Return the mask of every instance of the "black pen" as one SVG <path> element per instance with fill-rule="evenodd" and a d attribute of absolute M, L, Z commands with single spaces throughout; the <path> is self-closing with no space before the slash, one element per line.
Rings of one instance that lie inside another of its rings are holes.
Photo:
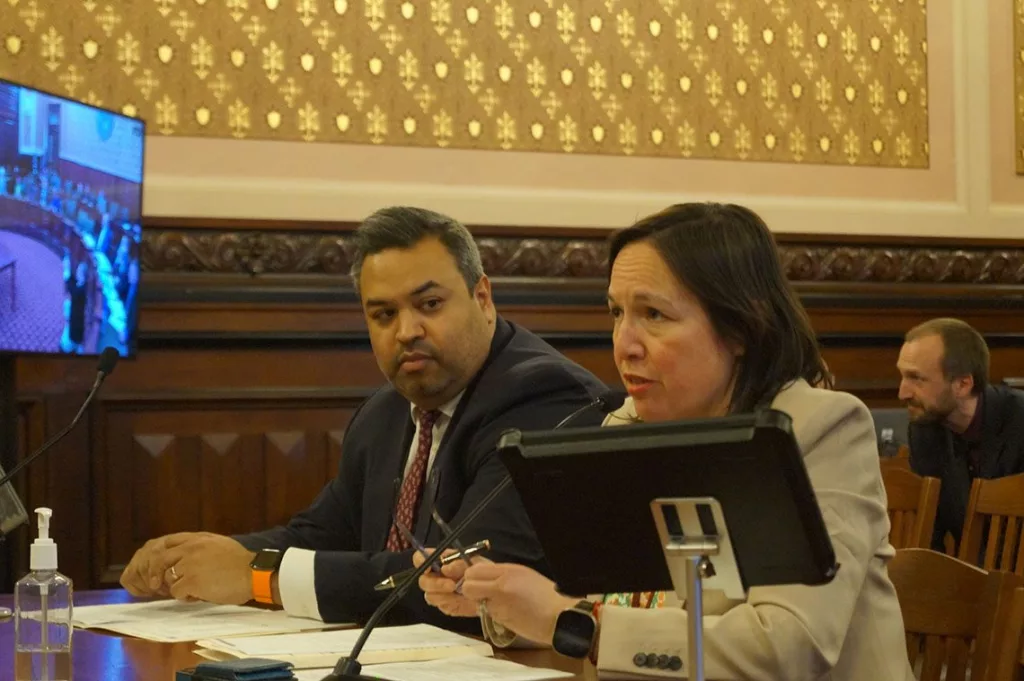
<path fill-rule="evenodd" d="M 441 558 L 440 562 L 442 566 L 447 565 L 456 561 L 470 558 L 479 553 L 490 549 L 490 544 L 489 540 L 482 540 L 469 546 L 463 551 L 450 554 Z M 411 575 L 415 570 L 415 568 L 411 568 L 391 576 L 374 586 L 374 591 L 380 591 L 389 590 L 395 588 Z"/>

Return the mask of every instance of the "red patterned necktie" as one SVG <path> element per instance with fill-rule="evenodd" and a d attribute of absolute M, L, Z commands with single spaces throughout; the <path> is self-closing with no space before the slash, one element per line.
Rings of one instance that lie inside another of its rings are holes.
<path fill-rule="evenodd" d="M 433 427 L 442 412 L 434 410 L 422 412 L 418 414 L 419 428 L 418 446 L 411 466 L 403 481 L 394 517 L 412 532 L 416 511 L 420 503 L 433 437 Z M 393 522 L 387 541 L 386 550 L 396 552 L 410 548 L 408 542 Z"/>

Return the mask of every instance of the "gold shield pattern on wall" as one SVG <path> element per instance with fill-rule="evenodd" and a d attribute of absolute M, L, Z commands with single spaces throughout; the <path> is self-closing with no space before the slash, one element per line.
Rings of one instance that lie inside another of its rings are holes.
<path fill-rule="evenodd" d="M 387 0 L 0 0 L 0 76 L 146 118 L 153 134 L 363 143 L 431 147 L 912 167 L 928 167 L 927 45 L 925 0 Z"/>
<path fill-rule="evenodd" d="M 1024 175 L 1024 0 L 1015 0 L 1014 35 L 1014 64 L 1016 113 L 1015 117 L 1016 141 L 1016 171 L 1018 175 Z"/>

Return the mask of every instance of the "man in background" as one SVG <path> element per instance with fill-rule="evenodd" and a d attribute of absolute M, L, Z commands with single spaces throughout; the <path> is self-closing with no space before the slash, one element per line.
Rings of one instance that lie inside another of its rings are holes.
<path fill-rule="evenodd" d="M 957 546 L 961 537 L 971 485 L 974 478 L 996 478 L 1024 472 L 1024 395 L 1012 388 L 989 384 L 989 350 L 982 336 L 964 321 L 940 317 L 919 325 L 907 332 L 897 365 L 901 378 L 899 397 L 906 405 L 910 416 L 909 439 L 911 468 L 919 475 L 939 478 L 942 482 L 932 547 L 942 552 L 947 532 Z"/>
<path fill-rule="evenodd" d="M 389 382 L 361 405 L 346 430 L 339 472 L 310 506 L 282 527 L 235 538 L 205 533 L 181 533 L 152 540 L 136 553 L 120 580 L 132 594 L 239 604 L 254 599 L 282 604 L 290 614 L 338 622 L 366 619 L 386 595 L 374 591 L 373 585 L 411 566 L 413 550 L 397 524 L 402 523 L 425 545 L 437 545 L 445 536 L 431 516 L 435 510 L 447 524 L 456 525 L 506 474 L 494 448 L 503 430 L 551 428 L 571 413 L 580 412 L 572 425 L 598 425 L 604 416 L 596 408 L 586 409 L 604 389 L 604 384 L 536 336 L 498 316 L 475 242 L 467 229 L 449 217 L 421 209 L 399 207 L 380 210 L 357 229 L 352 279 L 360 296 L 375 358 Z M 474 521 L 463 541 L 491 540 L 493 560 L 517 562 L 547 571 L 543 554 L 517 493 L 510 487 Z M 400 605 L 392 622 L 424 621 L 479 632 L 479 624 L 447 618 L 425 603 L 421 593 L 413 590 Z M 260 596 L 269 567 L 268 592 Z"/>

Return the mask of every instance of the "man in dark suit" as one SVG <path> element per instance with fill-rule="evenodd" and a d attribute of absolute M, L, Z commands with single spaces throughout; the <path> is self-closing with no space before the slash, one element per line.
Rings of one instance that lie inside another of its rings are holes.
<path fill-rule="evenodd" d="M 907 332 L 897 365 L 901 375 L 899 398 L 907 405 L 910 416 L 909 439 L 911 468 L 919 475 L 937 477 L 942 481 L 932 547 L 944 551 L 944 538 L 948 532 L 956 545 L 960 541 L 972 480 L 977 477 L 991 479 L 1024 472 L 1024 395 L 1013 389 L 988 384 L 989 352 L 983 337 L 965 322 L 941 317 L 924 323 Z"/>
<path fill-rule="evenodd" d="M 374 355 L 389 383 L 360 406 L 347 428 L 339 472 L 307 509 L 292 518 L 286 526 L 235 538 L 209 534 L 185 533 L 154 539 L 136 553 L 120 581 L 132 594 L 165 594 L 220 603 L 244 603 L 254 599 L 282 604 L 289 613 L 335 622 L 365 619 L 386 595 L 374 591 L 373 585 L 411 566 L 413 551 L 397 524 L 401 522 L 425 545 L 435 545 L 444 538 L 431 513 L 436 510 L 444 521 L 457 524 L 506 473 L 494 450 L 500 434 L 508 428 L 549 429 L 569 414 L 584 408 L 572 425 L 598 425 L 603 418 L 598 409 L 585 410 L 604 389 L 600 381 L 534 335 L 497 315 L 475 243 L 464 226 L 445 216 L 414 208 L 389 208 L 374 214 L 358 228 L 352 277 L 362 301 Z M 478 517 L 464 541 L 491 540 L 493 560 L 518 562 L 544 571 L 547 563 L 515 490 L 508 489 Z M 465 628 L 467 624 L 440 615 L 416 589 L 396 610 L 394 621 L 424 621 Z M 265 579 L 266 593 L 261 597 L 260 579 Z"/>
<path fill-rule="evenodd" d="M 63 349 L 68 352 L 80 352 L 85 339 L 86 333 L 88 290 L 87 282 L 88 278 L 88 265 L 84 261 L 79 263 L 70 276 L 65 285 L 69 303 L 67 320 L 68 338 L 71 346 Z"/>

